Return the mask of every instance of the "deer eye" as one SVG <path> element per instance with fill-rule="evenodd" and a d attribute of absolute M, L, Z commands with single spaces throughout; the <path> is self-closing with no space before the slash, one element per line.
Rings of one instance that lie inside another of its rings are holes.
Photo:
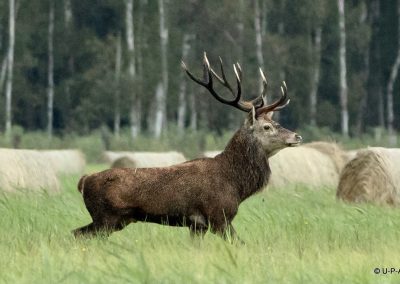
<path fill-rule="evenodd" d="M 263 126 L 264 130 L 266 130 L 267 131 L 271 129 L 271 126 L 269 125 L 265 125 Z"/>

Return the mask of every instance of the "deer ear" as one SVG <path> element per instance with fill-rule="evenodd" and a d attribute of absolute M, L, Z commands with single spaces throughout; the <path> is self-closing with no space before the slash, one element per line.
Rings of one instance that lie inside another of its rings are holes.
<path fill-rule="evenodd" d="M 271 111 L 267 113 L 267 117 L 268 119 L 272 120 L 272 118 L 274 113 L 275 112 Z"/>

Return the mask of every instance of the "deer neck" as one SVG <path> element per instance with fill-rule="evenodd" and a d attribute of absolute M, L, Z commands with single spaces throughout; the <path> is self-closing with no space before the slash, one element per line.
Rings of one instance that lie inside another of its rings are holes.
<path fill-rule="evenodd" d="M 262 189 L 268 182 L 270 174 L 270 170 L 267 157 L 260 143 L 251 135 L 250 131 L 243 126 L 236 132 L 219 158 L 225 162 L 224 169 L 238 190 L 241 201 Z"/>

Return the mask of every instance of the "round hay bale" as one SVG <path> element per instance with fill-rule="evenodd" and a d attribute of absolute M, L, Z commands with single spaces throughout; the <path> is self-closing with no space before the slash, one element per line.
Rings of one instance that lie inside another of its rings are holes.
<path fill-rule="evenodd" d="M 29 150 L 0 149 L 0 190 L 10 192 L 15 192 L 19 190 L 58 192 L 60 191 L 60 184 L 53 166 L 39 151 Z"/>
<path fill-rule="evenodd" d="M 136 166 L 135 161 L 130 158 L 125 156 L 120 158 L 119 158 L 114 161 L 111 166 L 111 168 L 136 168 Z"/>
<path fill-rule="evenodd" d="M 350 150 L 345 152 L 346 163 L 351 160 L 355 158 L 357 154 L 357 152 L 360 150 Z"/>
<path fill-rule="evenodd" d="M 134 164 L 136 168 L 162 167 L 170 166 L 173 165 L 185 162 L 186 158 L 181 153 L 177 152 L 119 152 L 115 152 L 107 151 L 104 156 L 113 163 L 116 160 L 120 158 L 125 157 L 129 158 Z"/>
<path fill-rule="evenodd" d="M 358 151 L 354 159 L 347 163 L 340 176 L 340 181 L 337 190 L 337 198 L 341 199 L 348 202 L 368 202 L 380 204 L 398 205 L 400 200 L 400 149 L 391 149 L 376 147 L 372 147 Z"/>
<path fill-rule="evenodd" d="M 223 151 L 217 150 L 213 151 L 206 151 L 202 153 L 202 157 L 211 158 L 213 158 L 221 153 Z"/>
<path fill-rule="evenodd" d="M 321 141 L 314 141 L 316 142 L 307 143 L 302 146 L 307 147 L 315 149 L 326 155 L 331 158 L 335 165 L 337 172 L 340 173 L 343 168 L 348 160 L 347 156 L 346 158 L 346 153 L 337 143 L 333 143 Z"/>
<path fill-rule="evenodd" d="M 278 188 L 291 186 L 302 185 L 313 188 L 330 187 L 336 187 L 338 182 L 338 174 L 335 163 L 333 161 L 329 156 L 322 153 L 318 150 L 309 147 L 301 146 L 300 147 L 286 148 L 269 158 L 269 162 L 271 170 L 271 175 L 268 187 Z"/>
<path fill-rule="evenodd" d="M 86 162 L 84 156 L 82 152 L 78 150 L 47 150 L 39 152 L 50 162 L 57 174 L 62 175 L 79 175 L 83 174 L 86 166 Z"/>

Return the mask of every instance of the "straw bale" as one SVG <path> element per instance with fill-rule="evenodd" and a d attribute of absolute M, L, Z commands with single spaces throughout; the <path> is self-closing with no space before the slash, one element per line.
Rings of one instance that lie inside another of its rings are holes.
<path fill-rule="evenodd" d="M 72 149 L 70 150 L 53 150 L 39 151 L 51 164 L 55 170 L 57 174 L 62 175 L 82 175 L 85 169 L 86 163 L 83 153 L 81 151 Z"/>
<path fill-rule="evenodd" d="M 302 185 L 313 188 L 330 187 L 337 187 L 339 173 L 337 172 L 337 167 L 332 159 L 327 155 L 318 150 L 310 147 L 300 146 L 301 147 L 286 148 L 280 151 L 269 159 L 271 174 L 270 180 L 268 186 L 278 188 L 292 186 Z"/>
<path fill-rule="evenodd" d="M 126 156 L 124 156 L 122 157 L 117 159 L 112 163 L 111 168 L 136 168 L 136 166 L 135 161 L 130 158 Z"/>
<path fill-rule="evenodd" d="M 186 160 L 182 153 L 176 152 L 115 152 L 107 151 L 104 156 L 110 163 L 114 163 L 118 159 L 124 157 L 128 158 L 132 161 L 134 166 L 137 168 L 160 167 L 164 167 L 173 165 L 185 162 Z"/>
<path fill-rule="evenodd" d="M 0 149 L 0 190 L 8 192 L 14 192 L 20 190 L 22 190 L 56 192 L 60 192 L 60 184 L 53 166 L 39 151 L 29 150 Z"/>
<path fill-rule="evenodd" d="M 222 152 L 223 151 L 217 150 L 213 151 L 206 151 L 202 153 L 202 157 L 213 158 Z"/>
<path fill-rule="evenodd" d="M 394 149 L 375 147 L 372 147 L 357 151 L 356 157 L 347 163 L 340 176 L 340 181 L 337 190 L 337 197 L 348 202 L 369 202 L 379 204 L 383 204 L 398 205 L 400 201 L 400 149 Z"/>
<path fill-rule="evenodd" d="M 315 149 L 326 155 L 331 158 L 335 165 L 337 172 L 340 173 L 343 168 L 344 167 L 348 160 L 346 153 L 337 143 L 326 142 L 322 141 L 314 141 L 316 142 L 307 143 L 302 146 L 307 147 Z"/>
<path fill-rule="evenodd" d="M 359 150 L 350 150 L 345 152 L 345 157 L 347 162 L 355 158 L 357 154 L 358 151 L 362 149 L 357 149 Z"/>

